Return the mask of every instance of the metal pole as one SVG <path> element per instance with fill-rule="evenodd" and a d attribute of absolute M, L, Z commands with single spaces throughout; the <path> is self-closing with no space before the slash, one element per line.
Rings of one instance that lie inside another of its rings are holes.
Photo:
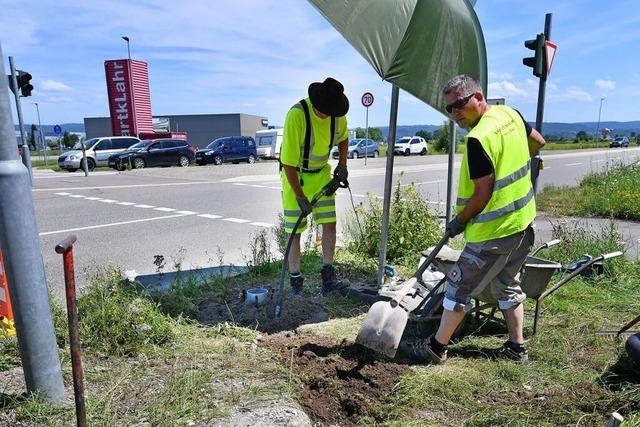
<path fill-rule="evenodd" d="M 83 153 L 82 162 L 82 166 L 84 171 L 85 177 L 88 176 L 88 163 L 86 153 L 86 147 L 84 141 L 82 141 L 82 155 Z"/>
<path fill-rule="evenodd" d="M 451 119 L 449 123 L 450 143 L 448 153 L 448 166 L 446 210 L 445 217 L 447 223 L 451 220 L 453 210 L 452 207 L 453 183 L 453 179 L 454 159 L 456 148 L 456 131 L 455 122 Z"/>
<path fill-rule="evenodd" d="M 383 204 L 381 238 L 379 264 L 377 280 L 377 287 L 381 287 L 383 283 L 384 269 L 386 258 L 388 235 L 391 196 L 394 159 L 394 151 L 396 135 L 396 126 L 398 109 L 399 87 L 392 83 L 392 94 L 390 114 L 386 164 L 385 185 Z"/>
<path fill-rule="evenodd" d="M 599 130 L 599 127 L 601 119 L 602 104 L 605 99 L 605 97 L 601 97 L 600 102 L 600 103 L 597 126 L 595 136 L 596 144 L 599 140 L 598 134 Z"/>
<path fill-rule="evenodd" d="M 83 378 L 83 371 L 81 357 L 80 339 L 78 328 L 78 320 L 76 300 L 76 292 L 73 253 L 73 243 L 77 240 L 75 235 L 70 235 L 58 244 L 55 248 L 56 253 L 62 254 L 64 271 L 67 309 L 69 334 L 74 390 L 75 405 L 76 409 L 77 426 L 82 427 L 87 426 L 86 417 Z"/>
<path fill-rule="evenodd" d="M 366 129 L 365 152 L 365 163 L 364 161 L 365 167 L 367 163 L 368 151 L 368 141 L 369 137 L 368 130 L 368 111 L 369 107 L 366 107 Z"/>
<path fill-rule="evenodd" d="M 536 130 L 542 134 L 542 129 L 544 110 L 545 96 L 545 92 L 547 76 L 547 64 L 545 59 L 543 66 L 543 72 L 540 77 L 539 84 L 538 100 L 536 120 Z M 534 195 L 537 191 L 537 178 L 539 174 L 539 167 L 542 160 L 539 154 L 532 159 L 531 168 L 532 179 L 534 190 Z M 545 40 L 550 40 L 552 16 L 551 12 L 545 15 L 545 31 L 544 29 Z"/>
<path fill-rule="evenodd" d="M 30 183 L 32 185 L 33 176 L 32 172 L 29 147 L 27 143 L 26 134 L 24 126 L 21 108 L 19 88 L 18 87 L 16 75 L 16 71 L 13 60 L 13 57 L 9 56 L 10 70 L 12 78 L 12 84 L 15 98 L 16 108 L 22 141 L 22 161 L 29 173 Z"/>
<path fill-rule="evenodd" d="M 37 111 L 38 123 L 39 130 L 41 142 L 43 147 L 43 151 L 45 166 L 47 166 L 47 162 L 48 162 L 46 150 L 46 145 L 42 129 L 39 111 L 39 107 L 37 102 L 34 102 L 36 103 L 32 103 L 36 106 Z"/>
<path fill-rule="evenodd" d="M 0 78 L 0 246 L 5 258 L 4 264 L 12 302 L 23 371 L 28 393 L 38 393 L 47 400 L 57 402 L 64 398 L 64 387 L 50 307 L 43 263 L 28 171 L 17 158 L 15 147 L 15 135 L 7 93 L 7 81 Z M 4 69 L 3 57 L 0 47 L 0 69 Z"/>

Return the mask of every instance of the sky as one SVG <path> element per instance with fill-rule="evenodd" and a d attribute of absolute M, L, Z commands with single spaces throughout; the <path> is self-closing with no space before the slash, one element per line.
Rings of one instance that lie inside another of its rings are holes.
<path fill-rule="evenodd" d="M 0 0 L 0 43 L 7 75 L 11 55 L 17 67 L 33 74 L 34 96 L 22 99 L 25 123 L 37 123 L 36 109 L 32 102 L 38 102 L 43 124 L 82 122 L 83 118 L 109 116 L 103 61 L 127 58 L 127 46 L 121 35 L 130 37 L 131 58 L 148 61 L 153 115 L 243 113 L 267 117 L 271 125 L 282 125 L 288 109 L 307 94 L 308 84 L 331 76 L 341 81 L 351 102 L 348 127 L 365 126 L 365 110 L 359 99 L 366 90 L 373 93 L 376 100 L 369 110 L 369 126 L 388 126 L 391 85 L 381 80 L 374 70 L 306 0 L 182 0 L 178 2 L 146 0 L 95 0 L 23 2 Z M 602 103 L 601 121 L 640 121 L 640 3 L 636 0 L 543 0 L 527 1 L 505 0 L 478 0 L 475 7 L 486 42 L 489 76 L 488 97 L 503 97 L 530 121 L 535 121 L 538 80 L 521 61 L 532 53 L 522 43 L 544 30 L 545 13 L 553 13 L 551 38 L 559 47 L 547 85 L 545 122 L 596 122 Z M 441 124 L 447 117 L 401 90 L 398 117 L 399 125 Z"/>

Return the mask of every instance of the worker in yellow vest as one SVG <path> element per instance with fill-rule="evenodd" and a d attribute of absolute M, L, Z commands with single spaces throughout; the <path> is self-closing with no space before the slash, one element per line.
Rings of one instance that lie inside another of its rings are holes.
<path fill-rule="evenodd" d="M 321 82 L 312 83 L 308 88 L 309 97 L 300 101 L 291 108 L 286 116 L 280 155 L 282 194 L 285 232 L 290 235 L 298 218 L 303 213 L 305 217 L 312 213 L 317 224 L 322 226 L 322 240 L 323 266 L 321 271 L 322 283 L 322 293 L 326 294 L 346 288 L 346 283 L 337 280 L 333 262 L 336 240 L 336 223 L 335 194 L 323 197 L 312 207 L 309 201 L 332 179 L 329 161 L 332 146 L 337 145 L 339 152 L 339 161 L 334 171 L 334 178 L 339 182 L 345 182 L 348 176 L 347 163 L 348 132 L 346 115 L 350 106 L 342 84 L 330 77 Z M 303 289 L 303 277 L 300 270 L 300 234 L 307 226 L 306 217 L 297 230 L 288 257 L 291 291 L 298 295 Z"/>
<path fill-rule="evenodd" d="M 524 310 L 522 304 L 526 296 L 520 287 L 519 274 L 534 242 L 533 222 L 536 215 L 535 196 L 530 172 L 531 159 L 545 143 L 544 138 L 524 120 L 518 111 L 503 105 L 488 105 L 477 80 L 467 75 L 453 77 L 445 86 L 443 92 L 447 111 L 458 125 L 469 130 L 466 138 L 466 149 L 461 165 L 456 206 L 456 216 L 445 228 L 451 237 L 463 232 L 466 244 L 458 260 L 447 275 L 447 286 L 443 302 L 443 315 L 437 333 L 424 340 L 405 344 L 405 348 L 414 358 L 440 364 L 446 360 L 449 341 L 471 306 L 471 297 L 478 295 L 489 283 L 505 318 L 510 338 L 499 350 L 494 351 L 494 356 L 519 361 L 529 360 L 524 344 L 523 329 Z"/>

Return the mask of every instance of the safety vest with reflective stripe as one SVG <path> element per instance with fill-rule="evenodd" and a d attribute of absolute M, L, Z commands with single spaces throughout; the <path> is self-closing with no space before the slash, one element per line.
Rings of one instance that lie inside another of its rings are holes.
<path fill-rule="evenodd" d="M 304 157 L 304 147 L 302 147 L 298 167 L 310 170 L 318 170 L 324 167 L 328 162 L 331 149 L 335 141 L 337 129 L 337 123 L 340 118 L 332 118 L 336 121 L 335 129 L 333 129 L 334 134 L 331 137 L 328 147 L 324 144 L 316 143 L 315 133 L 313 130 L 312 120 L 310 119 L 308 123 L 305 119 L 305 125 L 312 127 L 309 131 L 310 135 L 310 144 L 308 162 L 308 166 L 305 166 Z M 291 109 L 298 109 L 304 111 L 301 102 L 307 103 L 309 115 L 313 115 L 313 107 L 308 97 L 306 99 L 294 105 Z"/>
<path fill-rule="evenodd" d="M 516 111 L 506 106 L 493 105 L 486 111 L 479 122 L 468 134 L 465 139 L 474 138 L 479 141 L 494 167 L 494 183 L 492 195 L 486 207 L 467 224 L 464 236 L 466 242 L 480 242 L 508 236 L 523 230 L 533 221 L 536 215 L 535 196 L 530 177 L 530 157 L 526 132 L 522 119 Z M 466 151 L 461 164 L 456 212 L 460 213 L 474 192 L 474 184 L 470 177 Z"/>

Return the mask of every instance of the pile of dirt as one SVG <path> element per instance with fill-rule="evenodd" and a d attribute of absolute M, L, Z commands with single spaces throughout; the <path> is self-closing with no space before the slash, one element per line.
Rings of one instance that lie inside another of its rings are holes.
<path fill-rule="evenodd" d="M 297 335 L 294 331 L 284 334 L 274 335 L 263 338 L 261 345 L 278 352 L 283 358 L 286 365 L 290 367 L 304 385 L 300 393 L 301 403 L 308 415 L 324 425 L 352 426 L 357 424 L 361 417 L 371 417 L 377 421 L 383 421 L 380 414 L 375 412 L 374 408 L 384 402 L 389 395 L 399 376 L 409 370 L 408 366 L 377 359 L 375 353 L 357 344 L 343 342 L 337 346 L 328 338 L 317 336 L 309 336 Z"/>
<path fill-rule="evenodd" d="M 323 305 L 319 302 L 319 298 L 312 297 L 294 296 L 285 294 L 279 319 L 275 317 L 276 298 L 274 292 L 270 292 L 267 300 L 260 306 L 245 303 L 241 298 L 223 303 L 210 300 L 200 301 L 195 319 L 204 324 L 215 324 L 221 322 L 229 322 L 263 332 L 270 333 L 293 330 L 302 324 L 318 323 L 328 320 L 328 315 Z"/>

